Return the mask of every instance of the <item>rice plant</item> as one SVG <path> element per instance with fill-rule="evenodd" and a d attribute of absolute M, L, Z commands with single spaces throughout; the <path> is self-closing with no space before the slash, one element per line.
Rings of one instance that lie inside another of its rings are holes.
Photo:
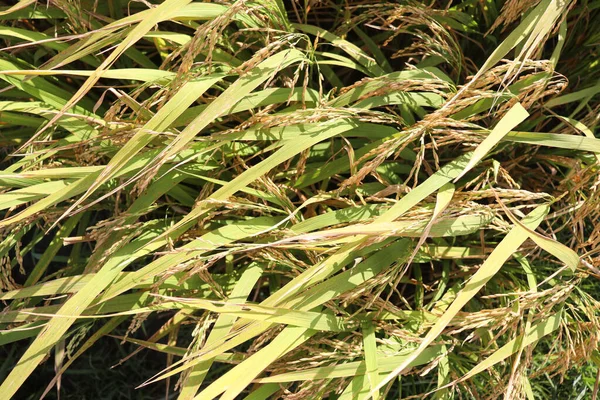
<path fill-rule="evenodd" d="M 152 1 L 22 0 L 0 2 L 0 147 L 0 301 L 0 398 L 315 399 L 423 398 L 432 399 L 596 399 L 600 378 L 600 224 L 600 140 L 597 136 L 600 106 L 600 0 L 465 0 L 461 1 L 295 0 Z"/>

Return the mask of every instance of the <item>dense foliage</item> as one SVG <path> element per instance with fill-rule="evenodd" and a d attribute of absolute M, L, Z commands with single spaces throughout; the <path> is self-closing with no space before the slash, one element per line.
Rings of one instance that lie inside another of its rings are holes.
<path fill-rule="evenodd" d="M 0 168 L 0 398 L 59 398 L 300 399 L 432 398 L 437 399 L 506 399 L 596 398 L 600 363 L 600 255 L 600 139 L 596 137 L 600 105 L 600 0 L 486 0 L 440 1 L 316 0 L 161 1 L 23 0 L 0 2 L 0 145 L 3 150 Z"/>

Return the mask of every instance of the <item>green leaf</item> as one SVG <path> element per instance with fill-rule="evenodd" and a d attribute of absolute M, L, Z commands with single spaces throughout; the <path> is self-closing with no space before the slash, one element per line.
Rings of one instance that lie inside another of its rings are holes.
<path fill-rule="evenodd" d="M 411 361 L 415 359 L 442 333 L 445 328 L 456 315 L 475 295 L 500 269 L 506 261 L 528 237 L 527 232 L 519 225 L 515 225 L 505 237 L 498 245 L 473 276 L 468 281 L 463 289 L 457 294 L 456 298 L 427 334 L 418 347 L 409 357 L 393 370 L 375 389 L 376 390 L 388 383 L 408 367 Z M 542 221 L 548 211 L 548 206 L 539 206 L 522 220 L 522 224 L 531 229 L 535 229 Z"/>
<path fill-rule="evenodd" d="M 341 363 L 336 365 L 314 368 L 302 371 L 290 372 L 264 378 L 256 379 L 260 383 L 279 383 L 299 381 L 338 378 L 365 375 L 367 374 L 367 367 L 365 361 L 354 361 L 356 362 Z M 377 362 L 380 373 L 386 373 L 393 370 L 396 365 L 403 362 L 409 358 L 412 351 L 408 350 L 399 355 L 391 356 L 378 356 Z M 417 357 L 409 362 L 409 366 L 416 366 L 428 363 L 436 357 L 442 354 L 442 350 L 441 346 L 431 346 Z"/>
<path fill-rule="evenodd" d="M 473 153 L 473 155 L 464 169 L 453 181 L 456 182 L 483 159 L 497 143 L 499 143 L 506 134 L 529 116 L 529 113 L 517 102 L 503 117 L 481 144 L 477 147 Z"/>
<path fill-rule="evenodd" d="M 464 381 L 477 374 L 508 358 L 519 350 L 519 344 L 522 340 L 522 346 L 528 346 L 538 341 L 542 338 L 556 331 L 560 326 L 562 318 L 562 313 L 557 313 L 532 327 L 527 330 L 525 334 L 511 340 L 484 360 L 471 369 L 468 373 L 461 377 L 459 381 Z"/>
<path fill-rule="evenodd" d="M 370 387 L 373 392 L 373 396 L 374 400 L 379 400 L 379 392 L 375 390 L 375 386 L 377 385 L 378 381 L 379 370 L 377 356 L 377 349 L 374 325 L 368 321 L 362 323 L 363 343 L 363 347 L 366 369 L 366 373 Z"/>

